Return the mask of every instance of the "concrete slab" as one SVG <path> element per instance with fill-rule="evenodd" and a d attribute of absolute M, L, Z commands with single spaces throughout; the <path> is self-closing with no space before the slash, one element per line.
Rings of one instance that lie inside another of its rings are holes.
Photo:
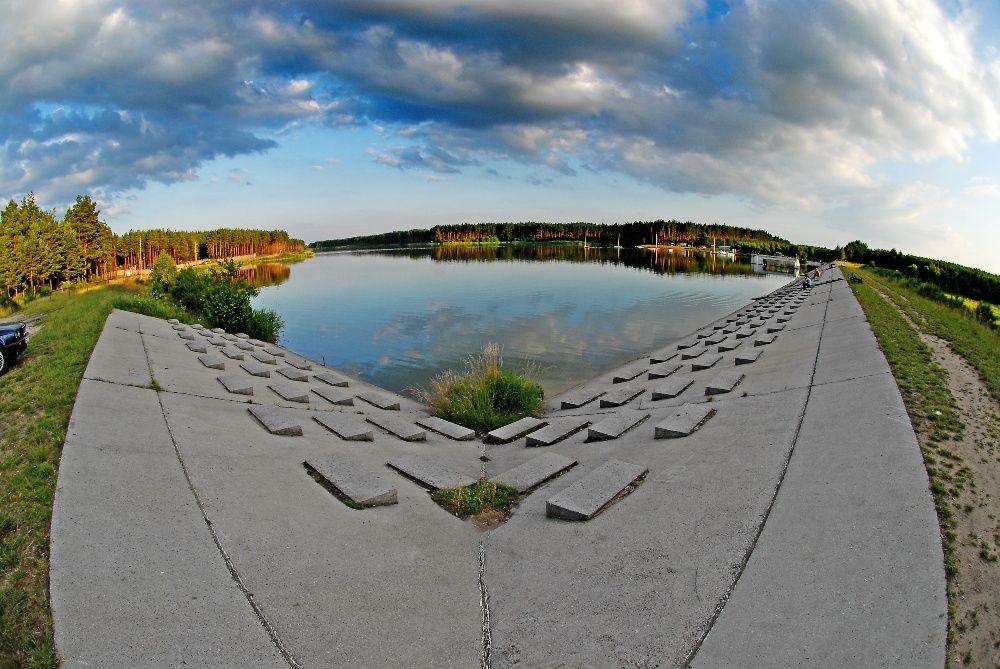
<path fill-rule="evenodd" d="M 673 376 L 667 381 L 654 387 L 651 392 L 651 400 L 671 399 L 677 397 L 687 389 L 694 381 L 692 378 L 683 376 Z"/>
<path fill-rule="evenodd" d="M 324 457 L 313 457 L 307 460 L 303 464 L 337 492 L 357 506 L 364 508 L 398 504 L 398 491 L 379 475 L 342 456 L 331 455 Z"/>
<path fill-rule="evenodd" d="M 195 330 L 200 331 L 205 329 L 203 325 L 199 323 L 195 323 L 190 326 L 190 327 Z"/>
<path fill-rule="evenodd" d="M 221 349 L 222 354 L 228 358 L 240 361 L 244 360 L 245 356 L 244 352 L 238 349 L 228 348 Z"/>
<path fill-rule="evenodd" d="M 365 415 L 366 421 L 396 436 L 404 441 L 414 442 L 426 440 L 426 431 L 415 425 L 408 420 L 402 418 L 397 415 L 385 413 L 375 413 Z"/>
<path fill-rule="evenodd" d="M 171 318 L 166 321 L 170 324 L 179 324 L 179 320 L 175 318 Z"/>
<path fill-rule="evenodd" d="M 723 356 L 720 354 L 711 354 L 693 362 L 691 366 L 692 371 L 698 371 L 708 369 L 714 367 L 720 360 L 721 362 Z"/>
<path fill-rule="evenodd" d="M 639 364 L 628 367 L 613 374 L 612 379 L 612 383 L 626 383 L 644 374 L 648 369 L 648 365 L 644 364 Z"/>
<path fill-rule="evenodd" d="M 236 340 L 232 342 L 232 345 L 241 350 L 252 353 L 256 351 L 255 347 L 248 343 L 240 340 Z"/>
<path fill-rule="evenodd" d="M 208 344 L 218 348 L 223 348 L 228 346 L 229 342 L 221 339 L 209 339 Z"/>
<path fill-rule="evenodd" d="M 291 402 L 304 403 L 308 404 L 310 392 L 309 387 L 294 383 L 270 383 L 267 387 L 284 400 Z"/>
<path fill-rule="evenodd" d="M 767 334 L 755 338 L 753 343 L 755 347 L 764 346 L 771 344 L 776 340 L 776 335 L 772 334 Z"/>
<path fill-rule="evenodd" d="M 597 441 L 617 439 L 630 430 L 649 418 L 650 414 L 645 412 L 623 409 L 623 410 L 610 415 L 588 429 L 588 441 Z"/>
<path fill-rule="evenodd" d="M 680 356 L 682 360 L 689 360 L 697 358 L 705 354 L 708 349 L 703 347 L 698 349 L 688 350 L 684 352 Z"/>
<path fill-rule="evenodd" d="M 276 435 L 289 436 L 302 436 L 303 432 L 300 421 L 297 415 L 271 405 L 251 405 L 246 408 L 261 424 L 269 432 Z"/>
<path fill-rule="evenodd" d="M 347 414 L 338 412 L 322 412 L 313 414 L 312 418 L 345 441 L 374 441 L 374 431 L 371 425 L 356 415 Z"/>
<path fill-rule="evenodd" d="M 604 394 L 605 390 L 594 386 L 582 388 L 574 391 L 564 396 L 560 399 L 560 409 L 575 409 L 583 406 L 593 401 Z"/>
<path fill-rule="evenodd" d="M 241 363 L 240 362 L 240 367 L 250 374 L 254 376 L 269 378 L 270 374 L 271 368 L 254 361 L 246 361 Z"/>
<path fill-rule="evenodd" d="M 252 396 L 254 393 L 254 387 L 247 377 L 240 374 L 232 374 L 217 377 L 218 380 L 229 393 Z"/>
<path fill-rule="evenodd" d="M 670 376 L 680 369 L 683 365 L 679 363 L 667 362 L 651 366 L 648 372 L 648 380 L 662 379 Z"/>
<path fill-rule="evenodd" d="M 199 362 L 206 368 L 221 370 L 225 370 L 225 363 L 224 359 L 214 355 L 199 355 L 198 358 Z"/>
<path fill-rule="evenodd" d="M 303 359 L 299 359 L 293 356 L 289 356 L 286 361 L 288 365 L 304 371 L 313 371 L 313 364 L 308 361 Z"/>
<path fill-rule="evenodd" d="M 740 372 L 730 371 L 720 373 L 707 383 L 705 390 L 705 395 L 713 395 L 729 393 L 742 381 L 745 375 Z"/>
<path fill-rule="evenodd" d="M 722 333 L 729 335 L 734 333 L 738 331 L 741 327 L 734 324 L 726 327 L 722 331 Z"/>
<path fill-rule="evenodd" d="M 734 336 L 738 339 L 745 339 L 751 337 L 756 333 L 756 329 L 750 328 L 743 328 L 734 333 Z"/>
<path fill-rule="evenodd" d="M 434 416 L 427 416 L 416 419 L 416 424 L 448 437 L 450 439 L 458 441 L 466 441 L 473 440 L 476 435 L 475 431 L 465 427 Z"/>
<path fill-rule="evenodd" d="M 281 367 L 275 370 L 277 373 L 292 381 L 305 382 L 309 381 L 309 375 L 303 371 L 297 369 L 293 367 Z"/>
<path fill-rule="evenodd" d="M 249 340 L 250 338 L 248 334 L 244 333 L 236 333 L 235 336 L 240 339 Z"/>
<path fill-rule="evenodd" d="M 491 478 L 491 481 L 512 486 L 522 493 L 535 488 L 544 483 L 564 473 L 577 464 L 577 460 L 552 452 L 547 452 Z"/>
<path fill-rule="evenodd" d="M 390 460 L 387 465 L 432 491 L 440 489 L 463 487 L 476 483 L 478 478 L 468 474 L 455 471 L 429 456 L 423 455 L 403 455 Z"/>
<path fill-rule="evenodd" d="M 337 387 L 349 387 L 349 381 L 343 377 L 334 373 L 328 372 L 323 372 L 321 373 L 314 374 L 314 378 L 329 385 Z"/>
<path fill-rule="evenodd" d="M 661 364 L 672 360 L 678 356 L 678 354 L 675 350 L 674 352 L 664 352 L 651 355 L 649 361 L 651 365 Z"/>
<path fill-rule="evenodd" d="M 550 420 L 546 426 L 527 435 L 525 446 L 530 447 L 550 446 L 561 441 L 586 428 L 591 422 L 589 417 L 581 417 L 576 416 Z"/>
<path fill-rule="evenodd" d="M 234 342 L 238 341 L 240 339 L 235 336 L 235 335 L 227 333 L 227 334 L 220 335 L 220 337 L 229 341 Z"/>
<path fill-rule="evenodd" d="M 718 345 L 717 351 L 721 353 L 731 351 L 736 349 L 742 346 L 744 340 L 741 339 L 739 340 L 734 339 L 723 342 Z"/>
<path fill-rule="evenodd" d="M 572 485 L 546 500 L 546 515 L 551 518 L 573 521 L 589 520 L 598 514 L 620 495 L 648 472 L 648 467 L 611 459 Z"/>
<path fill-rule="evenodd" d="M 178 332 L 178 335 L 181 339 L 193 341 L 196 337 L 195 333 L 190 331 L 185 330 Z"/>
<path fill-rule="evenodd" d="M 222 328 L 213 328 L 212 327 L 211 332 L 218 334 L 224 334 L 227 332 Z"/>
<path fill-rule="evenodd" d="M 353 395 L 349 392 L 339 388 L 331 387 L 321 386 L 312 388 L 312 391 L 325 400 L 335 405 L 344 406 L 354 406 Z"/>
<path fill-rule="evenodd" d="M 249 355 L 254 359 L 263 364 L 274 365 L 278 364 L 275 356 L 262 352 L 263 351 L 252 350 Z M 253 349 L 252 345 L 250 349 Z"/>
<path fill-rule="evenodd" d="M 192 352 L 201 353 L 207 353 L 207 344 L 199 342 L 192 341 L 185 344 L 186 348 Z"/>
<path fill-rule="evenodd" d="M 786 326 L 782 324 L 776 325 L 770 325 L 766 327 L 766 332 L 770 334 L 772 333 L 776 333 L 780 332 L 784 330 Z"/>
<path fill-rule="evenodd" d="M 277 357 L 285 357 L 286 353 L 283 349 L 277 347 L 271 346 L 266 346 L 262 349 L 264 353 Z"/>
<path fill-rule="evenodd" d="M 356 392 L 355 397 L 381 409 L 386 410 L 400 410 L 400 404 L 399 400 L 393 397 L 372 391 Z"/>
<path fill-rule="evenodd" d="M 508 443 L 539 429 L 544 427 L 548 424 L 546 421 L 533 417 L 526 417 L 524 418 L 492 431 L 485 435 L 484 440 L 488 443 Z"/>
<path fill-rule="evenodd" d="M 673 408 L 666 417 L 655 426 L 654 438 L 658 439 L 686 437 L 696 430 L 716 413 L 715 409 L 706 404 L 692 405 L 686 404 L 679 407 Z"/>
<path fill-rule="evenodd" d="M 697 339 L 693 339 L 691 340 L 683 341 L 677 344 L 677 349 L 682 350 L 689 349 L 699 345 L 701 341 Z"/>
<path fill-rule="evenodd" d="M 644 393 L 646 389 L 642 386 L 636 385 L 630 385 L 617 388 L 611 390 L 600 398 L 600 407 L 607 408 L 619 407 L 630 402 Z"/>
<path fill-rule="evenodd" d="M 736 365 L 740 365 L 751 364 L 757 361 L 760 357 L 763 351 L 760 347 L 752 349 L 748 349 L 736 355 L 734 361 Z"/>
<path fill-rule="evenodd" d="M 722 333 L 720 334 L 714 335 L 705 339 L 705 345 L 715 345 L 727 339 L 728 334 Z"/>

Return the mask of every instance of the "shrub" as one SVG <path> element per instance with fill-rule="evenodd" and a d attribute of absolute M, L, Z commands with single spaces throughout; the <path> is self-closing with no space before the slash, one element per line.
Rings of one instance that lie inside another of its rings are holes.
<path fill-rule="evenodd" d="M 178 273 L 173 284 L 170 288 L 170 295 L 180 304 L 189 310 L 200 311 L 202 307 L 202 296 L 206 291 L 212 280 L 211 275 L 198 272 L 191 268 L 185 268 Z"/>
<path fill-rule="evenodd" d="M 145 315 L 165 319 L 174 318 L 187 322 L 191 319 L 184 310 L 171 303 L 150 295 L 141 294 L 116 297 L 112 302 L 112 307 Z"/>
<path fill-rule="evenodd" d="M 244 331 L 253 338 L 269 342 L 276 342 L 280 331 L 284 325 L 283 319 L 274 311 L 261 309 L 261 310 L 254 309 Z"/>
<path fill-rule="evenodd" d="M 163 250 L 154 263 L 150 276 L 150 285 L 151 291 L 154 296 L 158 297 L 168 292 L 178 276 L 175 261 Z"/>
<path fill-rule="evenodd" d="M 538 415 L 543 409 L 543 391 L 540 385 L 526 376 L 503 369 L 500 348 L 495 344 L 487 344 L 481 354 L 469 356 L 464 374 L 448 371 L 431 380 L 431 391 L 418 390 L 418 394 L 430 407 L 434 415 L 475 430 L 480 433 L 487 432 L 529 415 Z"/>
<path fill-rule="evenodd" d="M 996 327 L 996 316 L 992 305 L 982 300 L 978 305 L 976 310 L 975 315 L 978 320 L 991 327 Z"/>

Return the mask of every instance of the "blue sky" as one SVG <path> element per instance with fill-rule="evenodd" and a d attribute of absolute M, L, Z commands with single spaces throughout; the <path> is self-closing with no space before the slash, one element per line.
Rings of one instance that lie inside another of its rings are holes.
<path fill-rule="evenodd" d="M 225 226 L 283 228 L 308 241 L 412 227 L 485 220 L 622 221 L 668 218 L 762 227 L 799 243 L 842 244 L 853 239 L 1000 271 L 1000 6 L 992 0 L 826 0 L 704 2 L 691 0 L 339 0 L 328 3 L 15 1 L 0 29 L 0 196 L 18 198 L 32 189 L 42 205 L 60 210 L 80 192 L 94 195 L 114 230 L 154 227 L 197 229 Z"/>

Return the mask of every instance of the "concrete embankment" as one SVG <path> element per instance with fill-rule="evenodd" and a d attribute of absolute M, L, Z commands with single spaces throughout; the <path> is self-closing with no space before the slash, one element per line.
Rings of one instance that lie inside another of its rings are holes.
<path fill-rule="evenodd" d="M 790 285 L 693 334 L 554 399 L 542 420 L 523 424 L 487 444 L 428 417 L 422 406 L 321 367 L 281 348 L 123 312 L 112 313 L 85 374 L 64 448 L 53 520 L 51 586 L 58 651 L 68 666 L 429 666 L 943 666 L 946 623 L 945 589 L 938 529 L 919 450 L 892 376 L 853 296 L 835 269 L 809 292 Z M 514 481 L 529 492 L 506 523 L 484 534 L 433 504 L 426 489 L 485 476 Z"/>

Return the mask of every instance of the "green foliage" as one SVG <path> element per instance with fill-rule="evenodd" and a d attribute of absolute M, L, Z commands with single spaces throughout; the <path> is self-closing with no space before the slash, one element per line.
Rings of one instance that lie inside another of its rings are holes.
<path fill-rule="evenodd" d="M 153 266 L 150 276 L 150 287 L 154 296 L 160 296 L 168 292 L 177 277 L 177 271 L 176 264 L 172 258 L 165 252 L 161 252 Z"/>
<path fill-rule="evenodd" d="M 137 295 L 120 295 L 113 300 L 112 304 L 114 308 L 163 319 L 175 318 L 183 322 L 193 322 L 191 316 L 182 308 L 170 301 L 150 295 L 139 294 Z"/>
<path fill-rule="evenodd" d="M 465 373 L 445 372 L 431 381 L 431 391 L 417 391 L 429 405 L 434 415 L 482 433 L 492 430 L 529 415 L 539 415 L 543 408 L 543 391 L 540 385 L 529 378 L 503 369 L 499 346 L 489 343 L 479 355 L 470 356 L 467 361 Z"/>
<path fill-rule="evenodd" d="M 261 309 L 254 309 L 248 322 L 245 327 L 244 332 L 252 338 L 259 339 L 263 341 L 276 342 L 278 335 L 284 326 L 283 319 L 275 312 L 271 310 Z"/>
<path fill-rule="evenodd" d="M 996 315 L 993 306 L 982 300 L 977 306 L 975 312 L 976 319 L 992 328 L 996 328 Z"/>
<path fill-rule="evenodd" d="M 481 479 L 472 485 L 456 488 L 441 489 L 434 492 L 431 498 L 436 502 L 460 518 L 492 512 L 508 515 L 517 497 L 517 490 L 513 487 L 505 484 L 492 482 L 485 479 Z"/>

